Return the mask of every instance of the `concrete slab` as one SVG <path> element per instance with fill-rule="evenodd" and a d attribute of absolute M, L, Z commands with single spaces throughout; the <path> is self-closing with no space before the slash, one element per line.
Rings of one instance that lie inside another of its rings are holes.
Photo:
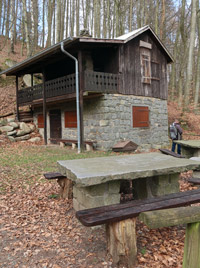
<path fill-rule="evenodd" d="M 193 148 L 199 149 L 200 147 L 200 140 L 186 140 L 188 141 L 180 140 L 175 140 L 174 142 L 183 146 Z"/>
<path fill-rule="evenodd" d="M 143 153 L 141 154 L 127 155 L 117 156 L 103 157 L 82 159 L 74 160 L 58 161 L 59 170 L 62 174 L 67 176 L 71 180 L 75 181 L 76 185 L 80 187 L 86 187 L 103 183 L 110 181 L 126 179 L 124 180 L 131 180 L 140 178 L 144 178 L 162 175 L 180 173 L 189 170 L 194 170 L 198 168 L 200 164 L 200 162 L 187 159 L 181 159 L 159 153 Z"/>

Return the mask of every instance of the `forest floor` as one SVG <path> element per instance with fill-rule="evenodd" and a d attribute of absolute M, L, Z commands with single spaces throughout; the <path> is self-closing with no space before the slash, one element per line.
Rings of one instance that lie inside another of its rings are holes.
<path fill-rule="evenodd" d="M 116 267 L 113 263 L 111 258 L 106 251 L 106 245 L 105 226 L 95 229 L 89 228 L 82 226 L 76 218 L 72 205 L 72 201 L 68 200 L 58 199 L 59 187 L 55 181 L 49 182 L 45 181 L 43 177 L 43 172 L 52 171 L 56 169 L 56 160 L 103 156 L 109 155 L 114 153 L 95 152 L 78 155 L 71 149 L 54 146 L 31 145 L 27 143 L 4 143 L 0 149 L 0 264 L 0 268 L 34 268 L 38 267 L 45 268 L 107 268 Z M 182 267 L 183 249 L 184 245 L 185 227 L 181 226 L 151 230 L 138 221 L 137 226 L 138 261 L 135 268 L 151 267 L 155 268 L 168 267 Z M 180 182 L 180 186 L 181 190 L 193 189 L 187 183 L 188 173 L 184 173 Z M 118 267 L 127 268 L 125 264 Z"/>

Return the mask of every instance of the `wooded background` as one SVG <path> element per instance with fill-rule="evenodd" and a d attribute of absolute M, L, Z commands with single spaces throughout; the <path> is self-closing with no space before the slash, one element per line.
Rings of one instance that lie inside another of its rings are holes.
<path fill-rule="evenodd" d="M 93 0 L 0 0 L 0 34 L 6 37 L 3 46 L 8 45 L 8 40 L 10 40 L 8 53 L 15 53 L 15 45 L 17 41 L 21 41 L 21 54 L 26 46 L 27 57 L 34 55 L 39 49 L 48 47 L 70 36 L 78 36 L 81 29 L 87 29 L 92 37 L 103 38 L 113 38 L 134 30 L 148 24 L 153 28 L 156 33 L 172 54 L 174 58 L 174 62 L 169 68 L 169 99 L 177 101 L 178 105 L 184 105 L 185 109 L 192 106 L 198 112 L 199 99 L 200 77 L 200 19 L 199 0 Z"/>

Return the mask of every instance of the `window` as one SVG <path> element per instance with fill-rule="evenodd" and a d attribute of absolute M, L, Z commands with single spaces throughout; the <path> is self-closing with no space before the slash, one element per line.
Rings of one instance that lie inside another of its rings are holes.
<path fill-rule="evenodd" d="M 77 116 L 76 111 L 66 111 L 65 114 L 65 128 L 77 128 Z"/>
<path fill-rule="evenodd" d="M 37 120 L 38 122 L 38 128 L 44 128 L 44 121 L 43 114 L 38 114 Z"/>
<path fill-rule="evenodd" d="M 149 108 L 145 106 L 133 106 L 132 109 L 133 126 L 134 127 L 149 127 Z"/>
<path fill-rule="evenodd" d="M 144 41 L 140 40 L 139 47 L 140 45 L 140 53 L 141 69 L 142 83 L 151 84 L 151 78 L 152 74 L 151 65 L 151 54 L 152 44 Z"/>
<path fill-rule="evenodd" d="M 149 55 L 145 54 L 141 54 L 141 69 L 142 79 L 142 83 L 152 84 L 151 83 L 151 64 L 150 53 Z"/>

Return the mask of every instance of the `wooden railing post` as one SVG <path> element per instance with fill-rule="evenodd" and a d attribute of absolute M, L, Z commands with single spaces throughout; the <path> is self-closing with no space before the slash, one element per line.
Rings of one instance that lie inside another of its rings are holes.
<path fill-rule="evenodd" d="M 45 73 L 43 70 L 43 110 L 44 126 L 44 142 L 46 146 L 47 144 L 47 119 L 46 104 L 46 97 L 45 82 L 46 79 L 45 78 Z"/>
<path fill-rule="evenodd" d="M 19 101 L 18 86 L 18 75 L 16 75 L 16 117 L 18 121 L 20 120 L 19 115 Z"/>
<path fill-rule="evenodd" d="M 83 99 L 84 81 L 83 69 L 82 62 L 82 51 L 79 51 L 78 53 L 79 71 L 79 101 L 80 119 L 80 143 L 81 151 L 85 150 L 84 149 L 84 131 L 83 114 Z"/>

